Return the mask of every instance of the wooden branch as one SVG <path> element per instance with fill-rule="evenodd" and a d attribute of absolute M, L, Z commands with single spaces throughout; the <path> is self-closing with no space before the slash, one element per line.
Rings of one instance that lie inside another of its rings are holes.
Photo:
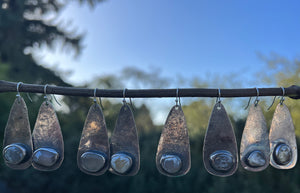
<path fill-rule="evenodd" d="M 176 97 L 177 88 L 173 89 L 126 89 L 125 94 L 126 98 L 151 98 L 172 97 Z M 94 89 L 82 88 L 68 87 L 54 86 L 48 85 L 46 89 L 47 94 L 52 94 L 69 96 L 73 96 L 94 97 Z M 178 97 L 218 97 L 218 89 L 202 88 L 178 88 Z M 244 88 L 240 89 L 220 89 L 221 93 L 221 97 L 253 97 L 257 96 L 257 92 L 256 88 Z M 96 94 L 97 97 L 118 98 L 123 98 L 124 89 L 97 89 Z M 44 93 L 44 89 L 45 85 L 29 84 L 22 83 L 19 87 L 19 92 L 38 93 Z M 282 96 L 283 93 L 281 87 L 275 88 L 259 88 L 259 96 Z M 19 83 L 0 80 L 0 93 L 7 92 L 17 92 L 17 84 Z M 296 85 L 292 85 L 292 86 L 285 88 L 285 95 L 293 99 L 300 99 L 300 87 Z"/>

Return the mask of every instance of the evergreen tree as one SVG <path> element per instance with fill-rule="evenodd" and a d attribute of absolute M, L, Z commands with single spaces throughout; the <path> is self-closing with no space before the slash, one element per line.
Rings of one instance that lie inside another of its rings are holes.
<path fill-rule="evenodd" d="M 6 71 L 7 75 L 7 79 L 16 81 L 21 80 L 25 82 L 38 83 L 50 82 L 59 85 L 66 85 L 62 79 L 51 70 L 39 65 L 39 62 L 32 57 L 32 48 L 39 48 L 45 45 L 52 48 L 58 41 L 61 42 L 65 49 L 69 49 L 75 52 L 75 54 L 79 54 L 82 48 L 81 43 L 82 35 L 67 30 L 62 26 L 55 22 L 54 20 L 63 7 L 67 5 L 70 1 L 49 0 L 0 0 L 0 65 L 8 64 L 10 68 Z M 97 2 L 102 0 L 79 0 L 80 3 L 89 3 L 92 7 Z M 52 19 L 49 19 L 50 15 Z"/>

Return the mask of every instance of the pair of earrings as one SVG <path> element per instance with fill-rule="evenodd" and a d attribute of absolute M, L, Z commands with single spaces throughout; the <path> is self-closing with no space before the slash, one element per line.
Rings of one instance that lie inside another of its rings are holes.
<path fill-rule="evenodd" d="M 105 120 L 101 108 L 97 103 L 96 99 L 97 89 L 94 89 L 94 104 L 91 106 L 86 119 L 82 133 L 77 155 L 77 163 L 80 170 L 86 174 L 98 176 L 104 174 L 109 169 L 113 174 L 124 176 L 132 176 L 137 174 L 140 166 L 140 157 L 138 136 L 133 114 L 125 99 L 126 89 L 123 92 L 123 104 L 120 110 L 119 115 L 109 144 L 109 142 Z"/>
<path fill-rule="evenodd" d="M 284 103 L 285 89 L 281 86 L 283 94 L 281 99 L 275 110 L 271 124 L 270 132 L 268 133 L 265 119 L 261 109 L 258 104 L 258 99 L 259 91 L 256 87 L 257 93 L 257 97 L 254 104 L 250 108 L 243 134 L 241 144 L 241 152 L 240 157 L 242 165 L 247 171 L 261 171 L 268 167 L 269 163 L 274 167 L 278 169 L 289 169 L 295 166 L 297 159 L 297 147 L 294 127 L 290 112 Z M 276 97 L 274 97 L 273 104 Z"/>
<path fill-rule="evenodd" d="M 258 103 L 259 90 L 257 88 L 257 97 L 254 104 L 250 108 L 245 127 L 243 132 L 240 149 L 240 158 L 242 167 L 249 171 L 261 171 L 268 167 L 269 163 L 274 167 L 280 169 L 289 169 L 295 166 L 297 159 L 297 148 L 296 141 L 292 119 L 288 108 L 283 104 L 285 92 L 283 87 L 283 95 L 281 101 L 277 106 L 272 120 L 270 132 L 268 135 L 266 122 L 261 109 Z M 238 155 L 236 139 L 232 126 L 225 109 L 220 100 L 221 94 L 219 89 L 217 101 L 212 112 L 205 137 L 203 151 L 203 158 L 205 167 L 208 172 L 214 175 L 223 177 L 231 175 L 235 173 L 238 167 Z"/>
<path fill-rule="evenodd" d="M 21 83 L 20 81 L 17 85 L 17 97 L 11 109 L 4 134 L 3 149 L 3 156 L 7 166 L 13 169 L 25 169 L 32 165 L 35 169 L 43 171 L 51 171 L 60 167 L 64 157 L 64 150 L 63 139 L 59 122 L 54 109 L 48 99 L 46 92 L 47 85 L 45 85 L 44 90 L 46 100 L 40 107 L 39 111 L 32 135 L 31 132 L 27 107 L 24 100 L 20 95 L 19 90 Z"/>

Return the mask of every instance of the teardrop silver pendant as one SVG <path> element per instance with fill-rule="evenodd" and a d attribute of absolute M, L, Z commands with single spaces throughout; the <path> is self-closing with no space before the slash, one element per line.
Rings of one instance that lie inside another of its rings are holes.
<path fill-rule="evenodd" d="M 15 100 L 10 112 L 7 124 L 5 130 L 4 134 L 3 147 L 4 147 L 3 152 L 3 156 L 6 164 L 9 168 L 20 170 L 28 168 L 31 164 L 32 148 L 32 141 L 30 125 L 28 115 L 28 111 L 25 102 L 21 96 L 17 96 L 19 97 Z"/>
<path fill-rule="evenodd" d="M 270 158 L 270 154 L 269 137 L 268 133 L 267 126 L 261 107 L 257 104 L 253 104 L 250 108 L 243 133 L 240 148 L 240 158 L 242 167 L 246 170 L 256 172 L 261 171 L 267 168 L 269 164 Z"/>
<path fill-rule="evenodd" d="M 105 173 L 109 166 L 110 151 L 107 130 L 105 120 L 102 111 L 100 107 L 96 102 L 90 108 L 84 126 L 82 133 L 77 155 L 77 164 L 80 170 L 85 173 L 91 175 L 99 176 Z"/>
<path fill-rule="evenodd" d="M 139 170 L 140 166 L 140 162 L 139 141 L 138 136 L 133 114 L 129 106 L 125 103 L 124 103 L 119 113 L 115 128 L 111 137 L 110 146 L 111 150 L 110 171 L 115 174 L 123 176 L 131 176 L 136 175 Z"/>
<path fill-rule="evenodd" d="M 219 101 L 214 107 L 212 112 L 210 118 L 204 141 L 203 152 L 203 157 L 204 165 L 206 169 L 210 174 L 218 176 L 223 177 L 229 176 L 235 173 L 238 167 L 238 162 L 237 145 L 235 135 L 229 118 L 223 105 Z"/>
<path fill-rule="evenodd" d="M 58 169 L 62 163 L 64 156 L 64 147 L 63 138 L 61 130 L 57 116 L 53 107 L 51 103 L 45 100 L 40 107 L 34 129 L 32 134 L 34 150 L 32 161 L 32 166 L 36 169 L 42 171 L 50 171 Z"/>
<path fill-rule="evenodd" d="M 168 116 L 160 138 L 156 156 L 156 166 L 159 172 L 167 176 L 172 177 L 181 176 L 186 174 L 190 169 L 191 165 L 190 148 L 188 132 L 185 119 L 184 114 L 180 105 L 175 105 L 171 110 Z"/>
<path fill-rule="evenodd" d="M 294 167 L 297 161 L 297 147 L 294 127 L 291 115 L 288 109 L 284 103 L 279 103 L 276 108 L 273 117 L 271 125 L 269 137 L 271 154 L 270 155 L 270 164 L 274 167 L 280 169 L 290 169 Z"/>

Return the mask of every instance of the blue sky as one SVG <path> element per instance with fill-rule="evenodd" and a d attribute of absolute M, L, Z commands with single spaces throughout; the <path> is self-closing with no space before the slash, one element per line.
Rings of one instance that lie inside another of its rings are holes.
<path fill-rule="evenodd" d="M 207 1 L 197 0 L 182 1 L 178 0 L 107 0 L 91 10 L 87 5 L 81 7 L 75 2 L 70 4 L 61 14 L 57 21 L 64 21 L 65 25 L 68 30 L 76 28 L 79 32 L 86 33 L 83 43 L 85 47 L 80 56 L 74 59 L 71 53 L 63 53 L 58 47 L 55 51 L 46 49 L 36 50 L 35 55 L 43 65 L 65 71 L 72 71 L 72 75 L 64 76 L 64 79 L 76 85 L 81 85 L 97 76 L 120 73 L 125 67 L 132 66 L 150 72 L 152 68 L 159 69 L 161 76 L 176 79 L 178 75 L 187 80 L 197 77 L 205 80 L 210 79 L 215 80 L 216 75 L 234 79 L 231 74 L 236 74 L 239 80 L 234 84 L 229 85 L 233 87 L 263 87 L 262 83 L 255 81 L 257 72 L 266 72 L 265 63 L 259 59 L 258 53 L 268 56 L 272 53 L 276 53 L 291 59 L 299 56 L 300 34 L 300 1 L 252 0 L 237 1 L 231 0 L 218 1 L 214 0 Z M 148 105 L 155 123 L 163 124 L 170 108 L 174 103 L 174 99 L 135 99 L 133 103 L 137 105 L 144 103 Z M 247 111 L 242 110 L 248 99 L 236 99 L 232 100 L 224 99 L 224 103 L 228 109 L 232 107 L 235 116 L 245 116 Z M 222 79 L 208 85 L 215 88 L 221 86 L 218 84 L 229 81 Z M 183 98 L 181 103 L 186 104 L 191 100 Z M 271 103 L 272 99 L 267 97 L 267 104 Z M 170 87 L 183 87 L 175 84 Z M 129 85 L 124 85 L 128 88 L 133 88 Z"/>
<path fill-rule="evenodd" d="M 61 13 L 59 20 L 67 22 L 72 20 L 72 25 L 68 25 L 70 30 L 75 28 L 80 32 L 84 32 L 86 36 L 83 42 L 85 48 L 79 58 L 74 59 L 70 54 L 62 53 L 60 49 L 50 51 L 46 49 L 36 52 L 38 56 L 42 57 L 42 63 L 50 67 L 55 66 L 62 70 L 72 71 L 74 73 L 65 79 L 71 82 L 77 84 L 90 80 L 95 76 L 120 72 L 125 66 L 135 66 L 147 70 L 154 68 L 159 69 L 163 76 L 170 77 L 180 75 L 187 78 L 194 77 L 202 77 L 209 72 L 221 75 L 236 73 L 248 79 L 252 79 L 255 72 L 263 68 L 263 63 L 257 56 L 257 52 L 268 56 L 272 51 L 289 58 L 298 57 L 300 41 L 300 20 L 299 1 L 261 1 L 256 0 L 238 1 L 231 0 L 221 1 L 212 0 L 208 1 L 192 0 L 187 1 L 171 0 L 107 0 L 103 3 L 98 4 L 95 9 L 91 9 L 87 6 L 80 7 L 77 3 L 72 3 Z"/>

